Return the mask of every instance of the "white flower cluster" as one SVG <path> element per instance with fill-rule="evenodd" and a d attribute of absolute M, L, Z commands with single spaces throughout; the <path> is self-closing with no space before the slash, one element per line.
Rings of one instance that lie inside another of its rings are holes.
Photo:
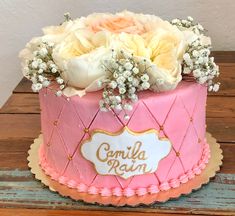
<path fill-rule="evenodd" d="M 183 57 L 183 74 L 187 76 L 188 74 L 192 74 L 194 78 L 198 83 L 203 84 L 207 84 L 209 92 L 210 91 L 218 91 L 220 83 L 214 83 L 213 80 L 214 78 L 219 76 L 219 69 L 217 65 L 216 65 L 214 61 L 214 57 L 209 57 L 210 51 L 209 47 L 200 45 L 200 41 L 199 40 L 199 45 L 195 46 L 194 43 L 190 44 L 187 49 L 186 52 Z"/>
<path fill-rule="evenodd" d="M 219 89 L 220 83 L 213 83 L 213 79 L 219 76 L 219 70 L 218 66 L 214 63 L 214 57 L 210 57 L 211 46 L 203 44 L 201 35 L 203 35 L 204 28 L 199 24 L 193 24 L 193 17 L 188 17 L 187 20 L 182 20 L 176 19 L 171 22 L 181 29 L 184 28 L 188 28 L 194 31 L 195 35 L 194 40 L 190 41 L 184 55 L 183 56 L 183 60 L 182 64 L 183 68 L 183 78 L 188 79 L 186 78 L 193 77 L 198 83 L 207 85 L 209 91 L 218 91 Z"/>
<path fill-rule="evenodd" d="M 112 58 L 104 60 L 102 66 L 108 75 L 106 79 L 99 84 L 104 86 L 103 97 L 100 101 L 100 107 L 101 111 L 107 111 L 111 109 L 130 111 L 132 110 L 132 103 L 138 102 L 138 96 L 136 92 L 146 90 L 150 88 L 149 77 L 147 73 L 148 69 L 145 64 L 145 60 L 138 60 L 132 55 L 124 51 L 116 52 L 112 49 Z M 126 114 L 124 118 L 127 119 L 130 117 Z"/>
<path fill-rule="evenodd" d="M 54 44 L 52 43 L 42 42 L 32 54 L 33 55 L 32 59 L 27 61 L 27 66 L 23 69 L 27 72 L 26 76 L 32 81 L 32 87 L 31 87 L 34 92 L 37 92 L 44 87 L 48 87 L 51 83 L 53 81 L 55 81 L 59 86 L 59 90 L 55 91 L 57 96 L 61 96 L 62 95 L 62 91 L 65 87 L 65 85 L 64 80 L 60 77 L 61 72 L 59 70 L 57 66 L 54 62 L 52 56 L 52 52 Z"/>
<path fill-rule="evenodd" d="M 180 30 L 185 29 L 189 29 L 193 31 L 194 33 L 198 35 L 204 32 L 204 28 L 201 24 L 192 22 L 195 20 L 190 16 L 188 16 L 187 19 L 173 19 L 171 22 L 171 24 L 176 25 Z"/>

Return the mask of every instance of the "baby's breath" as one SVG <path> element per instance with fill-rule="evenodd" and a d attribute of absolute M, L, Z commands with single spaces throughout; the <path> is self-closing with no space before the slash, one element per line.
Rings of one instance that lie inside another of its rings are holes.
<path fill-rule="evenodd" d="M 177 26 L 180 30 L 191 29 L 195 33 L 195 37 L 190 41 L 183 57 L 182 67 L 183 67 L 182 74 L 183 72 L 183 78 L 188 79 L 191 77 L 195 79 L 198 83 L 207 85 L 209 91 L 218 91 L 219 89 L 220 83 L 214 83 L 213 80 L 214 78 L 219 76 L 219 68 L 215 63 L 213 57 L 210 57 L 211 47 L 210 45 L 203 45 L 201 37 L 199 37 L 203 35 L 204 29 L 200 23 L 195 24 L 192 17 L 188 17 L 187 20 L 174 19 L 171 23 Z"/>
<path fill-rule="evenodd" d="M 54 45 L 53 43 L 42 42 L 33 53 L 33 56 L 31 60 L 28 60 L 26 68 L 23 70 L 27 71 L 27 76 L 32 82 L 32 91 L 37 92 L 44 87 L 48 87 L 51 83 L 51 82 L 55 82 L 59 85 L 59 89 L 56 93 L 57 97 L 58 96 L 62 95 L 62 91 L 65 87 L 65 85 L 64 81 L 61 77 L 61 72 L 53 60 L 52 55 L 52 53 Z"/>
<path fill-rule="evenodd" d="M 144 90 L 150 89 L 149 77 L 147 73 L 147 68 L 143 66 L 142 60 L 139 60 L 129 53 L 124 51 L 117 52 L 112 49 L 112 58 L 104 60 L 102 64 L 102 68 L 107 72 L 107 79 L 101 84 L 104 85 L 103 97 L 99 104 L 102 111 L 107 111 L 111 109 L 124 110 L 125 112 L 133 110 L 133 103 L 138 102 L 138 97 L 137 92 Z M 127 119 L 130 117 L 126 114 L 124 118 Z"/>
<path fill-rule="evenodd" d="M 198 35 L 203 33 L 205 30 L 201 24 L 197 23 L 195 23 L 193 18 L 190 16 L 188 16 L 187 19 L 174 19 L 171 21 L 171 25 L 172 24 L 178 27 L 180 30 L 185 29 L 189 29 L 189 28 L 195 33 Z"/>

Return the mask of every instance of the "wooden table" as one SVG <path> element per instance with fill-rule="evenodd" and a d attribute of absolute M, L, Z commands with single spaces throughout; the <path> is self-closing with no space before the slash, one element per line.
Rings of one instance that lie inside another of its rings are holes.
<path fill-rule="evenodd" d="M 0 111 L 0 216 L 11 215 L 68 215 L 111 215 L 124 215 L 128 216 L 132 215 L 141 216 L 156 215 L 189 214 L 235 215 L 235 57 L 234 52 L 226 53 L 220 52 L 216 54 L 216 61 L 220 64 L 221 75 L 219 80 L 222 84 L 219 92 L 215 94 L 209 94 L 207 106 L 207 128 L 220 143 L 224 153 L 224 163 L 222 169 L 210 183 L 199 190 L 187 196 L 184 196 L 179 199 L 153 205 L 150 207 L 143 206 L 136 208 L 125 207 L 119 208 L 115 208 L 110 206 L 105 207 L 72 201 L 71 199 L 62 197 L 56 193 L 50 191 L 39 182 L 34 179 L 27 166 L 27 151 L 34 138 L 38 136 L 40 132 L 40 114 L 38 96 L 30 90 L 30 82 L 24 79 L 18 85 L 9 99 Z"/>

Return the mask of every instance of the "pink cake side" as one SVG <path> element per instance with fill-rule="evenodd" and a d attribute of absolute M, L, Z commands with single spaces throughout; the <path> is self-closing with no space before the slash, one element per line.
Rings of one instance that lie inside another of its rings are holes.
<path fill-rule="evenodd" d="M 44 89 L 40 91 L 41 118 L 43 137 L 43 142 L 40 148 L 40 163 L 45 172 L 53 179 L 72 188 L 77 188 L 79 192 L 86 192 L 91 194 L 95 194 L 99 193 L 103 196 L 111 196 L 109 195 L 122 196 L 143 195 L 147 193 L 156 193 L 162 190 L 166 190 L 177 187 L 200 173 L 208 161 L 209 155 L 209 147 L 205 139 L 205 110 L 207 91 L 206 87 L 195 83 L 187 82 L 182 82 L 174 91 L 166 92 L 160 94 L 147 91 L 139 93 L 139 100 L 129 114 L 131 119 L 124 120 L 124 112 L 100 112 L 98 103 L 101 98 L 101 92 L 88 93 L 84 97 L 74 96 L 69 98 L 63 97 L 56 97 L 53 91 L 49 89 Z M 166 137 L 172 142 L 172 148 L 168 156 L 161 160 L 158 168 L 155 173 L 134 176 L 127 179 L 112 175 L 101 176 L 97 173 L 92 163 L 84 158 L 81 154 L 80 147 L 81 142 L 89 137 L 89 133 L 95 129 L 102 129 L 109 132 L 116 132 L 123 128 L 125 125 L 130 129 L 137 132 L 149 129 L 154 129 L 158 130 L 161 137 Z"/>

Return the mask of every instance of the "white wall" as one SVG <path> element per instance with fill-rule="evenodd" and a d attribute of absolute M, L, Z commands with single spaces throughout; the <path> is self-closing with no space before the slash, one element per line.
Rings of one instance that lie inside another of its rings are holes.
<path fill-rule="evenodd" d="M 190 15 L 204 25 L 212 39 L 215 50 L 235 50 L 235 0 L 147 0 L 0 0 L 0 77 L 0 107 L 10 95 L 12 90 L 22 77 L 18 59 L 18 51 L 23 48 L 26 42 L 32 37 L 41 34 L 40 30 L 43 26 L 57 24 L 63 20 L 63 13 L 69 11 L 73 17 L 84 16 L 94 12 L 113 12 L 127 9 L 136 12 L 150 13 L 155 14 L 165 19 L 170 19 L 178 17 L 183 18 Z"/>

